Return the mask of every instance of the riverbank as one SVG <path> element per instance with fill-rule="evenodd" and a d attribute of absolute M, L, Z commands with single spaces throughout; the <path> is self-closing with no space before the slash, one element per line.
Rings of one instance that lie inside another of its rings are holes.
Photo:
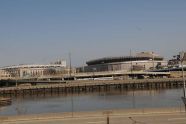
<path fill-rule="evenodd" d="M 56 121 L 60 119 L 77 118 L 81 119 L 82 118 L 93 118 L 106 117 L 108 116 L 113 117 L 117 116 L 128 117 L 139 116 L 156 115 L 173 114 L 184 114 L 184 108 L 145 108 L 143 109 L 120 109 L 100 111 L 79 112 L 75 112 L 59 113 L 51 113 L 26 115 L 8 116 L 0 116 L 0 122 L 9 123 L 13 123 L 18 122 L 23 123 L 31 120 L 34 121 L 43 121 L 52 120 Z"/>

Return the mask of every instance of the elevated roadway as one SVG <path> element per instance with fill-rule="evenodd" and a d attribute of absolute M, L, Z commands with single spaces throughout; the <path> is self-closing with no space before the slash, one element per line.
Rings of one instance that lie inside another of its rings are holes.
<path fill-rule="evenodd" d="M 110 71 L 106 72 L 96 72 L 80 73 L 72 73 L 71 75 L 69 74 L 53 75 L 48 75 L 33 77 L 29 77 L 17 78 L 18 79 L 16 80 L 23 79 L 38 79 L 36 80 L 51 79 L 68 80 L 69 77 L 74 79 L 74 80 L 78 79 L 82 79 L 97 78 L 111 77 L 128 76 L 135 77 L 142 76 L 157 77 L 161 77 L 165 76 L 168 77 L 170 76 L 170 72 L 151 72 L 137 71 L 133 72 L 117 71 Z M 16 78 L 12 78 L 12 79 L 16 79 Z"/>

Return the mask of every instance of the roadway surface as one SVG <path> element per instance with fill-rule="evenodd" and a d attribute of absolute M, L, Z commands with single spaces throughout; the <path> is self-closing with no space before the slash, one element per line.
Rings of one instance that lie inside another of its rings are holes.
<path fill-rule="evenodd" d="M 0 124 L 186 124 L 186 113 L 182 111 L 183 112 L 175 112 L 169 111 L 171 112 L 156 112 L 134 113 L 130 112 L 128 113 L 126 112 L 110 113 L 109 118 L 109 123 L 107 123 L 107 114 L 103 112 L 104 113 L 98 113 L 96 112 L 92 114 L 91 112 L 91 114 L 88 112 L 81 113 L 77 113 L 71 114 L 72 113 L 64 114 L 42 115 L 35 116 L 31 116 L 27 117 L 28 116 L 8 117 L 1 117 L 0 120 L 1 118 Z"/>

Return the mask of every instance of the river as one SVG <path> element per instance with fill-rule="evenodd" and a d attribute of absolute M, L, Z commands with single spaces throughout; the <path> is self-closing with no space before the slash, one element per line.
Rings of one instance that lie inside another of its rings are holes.
<path fill-rule="evenodd" d="M 0 115 L 16 115 L 31 114 L 54 113 L 70 112 L 89 111 L 103 110 L 120 109 L 124 109 L 147 108 L 155 108 L 178 107 L 182 107 L 183 105 L 181 98 L 183 95 L 182 89 L 154 89 L 152 90 L 137 90 L 133 91 L 133 90 L 128 91 L 114 90 L 98 92 L 83 93 L 77 94 L 49 94 L 47 95 L 41 94 L 38 96 L 28 96 L 12 97 L 13 100 L 11 105 L 10 106 L 2 107 L 0 109 Z"/>

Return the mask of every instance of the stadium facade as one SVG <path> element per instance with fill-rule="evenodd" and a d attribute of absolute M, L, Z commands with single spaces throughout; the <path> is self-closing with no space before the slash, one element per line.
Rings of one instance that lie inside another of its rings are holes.
<path fill-rule="evenodd" d="M 81 67 L 76 69 L 76 72 L 95 72 L 112 71 L 121 71 L 119 70 L 126 71 L 141 71 L 155 69 L 160 68 L 166 66 L 167 66 L 167 61 L 164 60 L 164 58 L 158 55 L 153 52 L 140 52 L 142 53 L 138 53 L 134 56 L 130 56 L 112 57 L 108 57 L 97 59 L 91 60 L 86 62 L 87 66 Z"/>
<path fill-rule="evenodd" d="M 66 61 L 64 60 L 59 60 L 59 61 L 49 64 L 36 64 L 24 65 L 26 64 L 20 65 L 10 66 L 4 67 L 0 69 L 1 70 L 0 72 L 5 75 L 5 74 L 9 76 L 7 77 L 17 77 L 21 78 L 28 77 L 37 77 L 47 75 L 51 75 L 57 72 L 58 71 L 60 72 L 66 69 L 67 65 L 66 66 Z"/>

